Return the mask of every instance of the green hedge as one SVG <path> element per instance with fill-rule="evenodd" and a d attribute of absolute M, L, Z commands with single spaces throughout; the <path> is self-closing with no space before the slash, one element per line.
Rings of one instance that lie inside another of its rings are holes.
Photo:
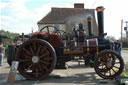
<path fill-rule="evenodd" d="M 128 48 L 128 42 L 122 42 L 123 46 L 123 48 Z"/>

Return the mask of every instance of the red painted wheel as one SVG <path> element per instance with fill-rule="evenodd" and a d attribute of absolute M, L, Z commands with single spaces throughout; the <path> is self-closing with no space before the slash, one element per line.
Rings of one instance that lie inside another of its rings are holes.
<path fill-rule="evenodd" d="M 33 40 L 29 40 L 23 43 L 19 48 L 16 55 L 16 60 L 19 61 L 19 65 L 18 69 L 21 75 L 22 75 L 26 78 L 32 80 L 37 80 L 45 78 L 51 73 L 54 68 L 56 64 L 56 55 L 53 47 L 47 42 L 43 40 L 35 39 L 31 39 Z"/>
<path fill-rule="evenodd" d="M 105 79 L 111 79 L 115 78 L 115 77 L 120 75 L 123 71 L 124 67 L 124 62 L 121 56 L 115 52 L 111 50 L 105 50 L 100 53 L 99 54 L 95 59 L 95 63 L 94 61 L 95 65 L 94 63 L 94 68 L 97 74 L 101 77 Z"/>

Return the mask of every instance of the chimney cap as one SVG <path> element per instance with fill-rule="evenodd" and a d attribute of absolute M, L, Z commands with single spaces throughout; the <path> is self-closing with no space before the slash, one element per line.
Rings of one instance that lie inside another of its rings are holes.
<path fill-rule="evenodd" d="M 88 16 L 88 21 L 92 21 L 92 17 L 90 16 Z"/>
<path fill-rule="evenodd" d="M 99 11 L 104 11 L 105 8 L 102 6 L 100 6 L 96 8 L 96 11 L 101 12 Z"/>
<path fill-rule="evenodd" d="M 84 3 L 74 3 L 74 8 L 84 8 Z"/>

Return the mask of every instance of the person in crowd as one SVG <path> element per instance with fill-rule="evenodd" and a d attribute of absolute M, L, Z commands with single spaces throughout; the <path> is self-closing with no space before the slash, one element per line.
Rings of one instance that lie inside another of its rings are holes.
<path fill-rule="evenodd" d="M 54 28 L 54 29 L 55 34 L 58 30 L 59 31 L 55 26 Z"/>
<path fill-rule="evenodd" d="M 78 38 L 77 28 L 74 27 L 72 31 L 73 31 L 73 36 L 76 38 Z"/>
<path fill-rule="evenodd" d="M 8 47 L 8 44 L 5 44 L 4 47 L 5 47 L 5 51 L 7 51 Z"/>
<path fill-rule="evenodd" d="M 115 46 L 114 41 L 112 41 L 110 42 L 111 46 L 111 49 L 114 50 L 115 48 Z"/>
<path fill-rule="evenodd" d="M 4 48 L 2 43 L 0 43 L 0 65 L 1 67 L 3 63 L 3 59 L 5 52 Z"/>
<path fill-rule="evenodd" d="M 115 48 L 114 46 L 116 52 L 120 55 L 121 55 L 121 51 L 122 45 L 120 41 L 118 40 L 113 44 L 115 44 Z"/>
<path fill-rule="evenodd" d="M 83 25 L 81 22 L 79 25 L 79 30 L 78 28 L 79 33 L 83 33 L 84 32 Z"/>

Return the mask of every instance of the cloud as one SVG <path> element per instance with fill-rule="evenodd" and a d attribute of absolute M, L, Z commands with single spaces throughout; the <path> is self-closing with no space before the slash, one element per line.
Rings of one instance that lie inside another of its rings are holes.
<path fill-rule="evenodd" d="M 32 17 L 34 16 L 32 14 L 34 13 L 30 13 L 32 12 L 28 10 L 27 7 L 26 8 L 24 4 L 28 1 L 30 0 L 10 0 L 12 1 L 2 3 L 0 3 L 4 5 L 1 7 L 2 11 L 1 20 L 1 25 L 0 29 L 8 30 L 8 31 L 21 33 L 22 32 L 27 33 L 31 32 L 31 28 L 32 26 L 36 27 L 38 27 L 32 24 L 34 20 Z M 31 22 L 26 22 L 29 21 Z"/>
<path fill-rule="evenodd" d="M 8 4 L 4 2 L 0 2 L 0 7 L 1 9 L 6 7 L 7 5 Z"/>
<path fill-rule="evenodd" d="M 20 18 L 20 19 L 29 17 L 28 14 L 30 14 L 28 8 L 27 10 L 27 6 L 26 8 L 24 4 L 28 1 L 30 0 L 12 0 L 12 2 L 10 2 L 10 6 L 8 7 L 11 11 L 12 14 L 10 15 L 16 17 L 16 18 Z"/>
<path fill-rule="evenodd" d="M 37 22 L 47 14 L 51 9 L 51 7 L 61 7 L 61 5 L 59 5 L 54 2 L 50 2 L 46 4 L 42 4 L 42 6 L 40 7 L 34 8 L 33 10 L 29 10 L 25 5 L 25 3 L 29 2 L 28 1 L 30 2 L 30 0 L 11 0 L 12 1 L 1 3 L 2 5 L 2 9 L 1 7 L 2 11 L 1 20 L 1 25 L 0 29 L 8 30 L 8 31 L 21 33 L 22 32 L 27 33 L 31 32 L 32 27 L 33 27 L 35 32 L 36 31 L 38 30 Z M 70 4 L 65 4 L 68 5 Z"/>
<path fill-rule="evenodd" d="M 37 20 L 39 20 L 44 17 L 47 13 L 51 11 L 51 7 L 55 7 L 56 5 L 56 3 L 52 2 L 49 3 L 44 5 L 43 5 L 39 8 L 35 8 L 34 11 L 39 15 L 36 16 Z"/>
<path fill-rule="evenodd" d="M 116 1 L 118 0 L 108 0 L 104 2 L 104 5 L 105 9 L 104 14 L 105 15 L 104 18 L 105 23 L 104 21 L 105 26 L 104 24 L 105 28 L 105 32 L 107 32 L 109 36 L 110 35 L 114 36 L 118 39 L 121 35 L 121 21 L 122 19 L 125 20 L 123 21 L 128 20 L 128 15 L 127 17 L 128 13 L 127 11 L 126 13 L 126 11 L 128 7 L 127 2 L 128 4 L 128 1 L 126 0 L 123 1 L 121 0 Z M 124 25 L 125 23 L 122 24 Z M 123 32 L 124 34 L 124 31 Z"/>
<path fill-rule="evenodd" d="M 12 31 L 20 33 L 22 32 L 27 33 L 31 32 L 31 28 L 33 27 L 36 32 L 38 29 L 37 22 L 41 19 L 49 12 L 50 12 L 52 7 L 73 7 L 73 4 L 67 3 L 70 1 L 66 0 L 68 1 L 64 0 L 61 1 L 63 2 L 65 2 L 61 4 L 56 2 L 58 2 L 58 0 L 49 0 L 49 2 L 45 4 L 42 3 L 42 6 L 34 8 L 33 10 L 29 10 L 26 5 L 28 4 L 26 4 L 27 2 L 31 3 L 31 0 L 10 0 L 12 1 L 1 3 L 3 4 L 2 9 L 3 14 L 1 19 L 2 23 L 0 29 L 3 29 L 8 30 L 12 32 Z M 37 3 L 39 2 L 35 3 L 35 4 L 39 4 Z"/>
<path fill-rule="evenodd" d="M 46 4 L 44 4 L 39 8 L 35 8 L 34 11 L 39 14 L 36 16 L 36 18 L 38 21 L 44 17 L 44 15 L 45 17 L 47 13 L 50 12 L 52 7 L 70 7 L 68 8 L 72 7 L 72 4 L 66 3 L 62 5 L 58 4 L 54 2 L 50 2 Z"/>

